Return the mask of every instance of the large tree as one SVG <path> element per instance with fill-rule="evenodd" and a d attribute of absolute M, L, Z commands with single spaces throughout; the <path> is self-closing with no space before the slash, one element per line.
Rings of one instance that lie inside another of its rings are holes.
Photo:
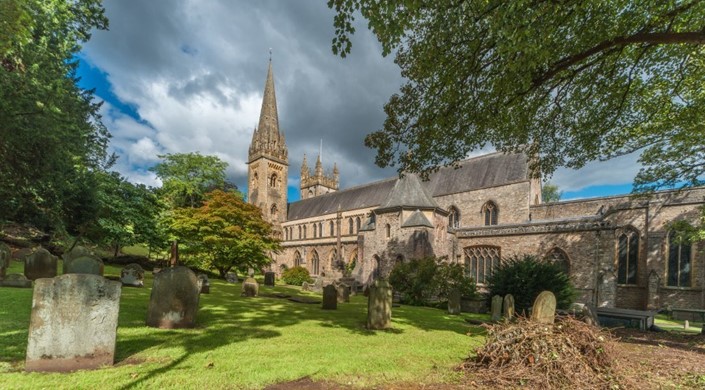
<path fill-rule="evenodd" d="M 89 40 L 91 29 L 106 29 L 108 24 L 100 0 L 1 0 L 0 5 L 0 208 L 0 219 L 10 219 L 20 222 L 33 222 L 43 227 L 66 227 L 70 230 L 90 219 L 95 208 L 95 192 L 90 186 L 92 173 L 100 170 L 111 164 L 106 152 L 109 134 L 101 122 L 98 110 L 100 105 L 94 101 L 93 92 L 78 87 L 76 78 L 77 58 L 81 43 Z"/>
<path fill-rule="evenodd" d="M 368 0 L 329 0 L 328 6 L 335 9 L 333 51 L 343 56 L 350 52 L 354 18 L 359 10 L 381 43 L 385 55 L 394 52 L 406 82 L 385 106 L 387 117 L 383 128 L 367 136 L 366 145 L 377 149 L 377 165 L 399 165 L 399 170 L 424 171 L 464 158 L 468 152 L 489 145 L 503 151 L 521 151 L 537 156 L 534 172 L 551 173 L 559 166 L 577 168 L 594 159 L 605 159 L 639 150 L 644 167 L 635 179 L 635 190 L 649 190 L 672 185 L 700 185 L 705 171 L 705 93 L 702 87 L 705 76 L 705 1 L 619 0 L 591 1 L 408 0 L 404 1 Z"/>
<path fill-rule="evenodd" d="M 208 155 L 202 155 L 196 151 L 192 153 L 182 153 L 159 155 L 162 161 L 151 169 L 162 181 L 162 193 L 166 199 L 174 207 L 199 207 L 207 192 L 216 189 L 236 188 L 226 182 L 225 170 L 228 164 L 216 156 Z"/>
<path fill-rule="evenodd" d="M 201 267 L 215 269 L 224 277 L 233 268 L 243 271 L 249 268 L 261 268 L 271 263 L 271 253 L 280 250 L 279 241 L 272 236 L 272 226 L 262 218 L 261 210 L 256 206 L 246 203 L 239 192 L 215 190 L 204 195 L 203 205 L 197 208 L 185 207 L 176 210 L 171 227 L 173 233 L 184 246 L 182 252 L 191 255 L 189 261 Z"/>

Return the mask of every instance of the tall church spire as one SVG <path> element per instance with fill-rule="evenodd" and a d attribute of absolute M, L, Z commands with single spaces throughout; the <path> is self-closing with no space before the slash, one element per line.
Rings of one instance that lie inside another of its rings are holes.
<path fill-rule="evenodd" d="M 279 129 L 278 115 L 271 58 L 270 57 L 268 68 L 258 126 L 255 130 L 249 152 L 249 161 L 251 162 L 262 156 L 278 159 L 282 162 L 288 164 L 288 152 L 283 134 Z"/>

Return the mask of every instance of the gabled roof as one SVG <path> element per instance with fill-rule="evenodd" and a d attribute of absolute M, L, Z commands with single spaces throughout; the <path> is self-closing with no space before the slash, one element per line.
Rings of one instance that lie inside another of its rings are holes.
<path fill-rule="evenodd" d="M 416 227 L 420 226 L 429 227 L 433 228 L 433 225 L 424 214 L 420 210 L 416 210 L 400 227 Z"/>
<path fill-rule="evenodd" d="M 417 175 L 413 174 L 406 174 L 405 176 L 397 180 L 393 188 L 389 194 L 386 200 L 381 206 L 382 209 L 401 207 L 420 208 L 426 209 L 431 208 L 438 208 L 439 206 L 427 192 Z"/>

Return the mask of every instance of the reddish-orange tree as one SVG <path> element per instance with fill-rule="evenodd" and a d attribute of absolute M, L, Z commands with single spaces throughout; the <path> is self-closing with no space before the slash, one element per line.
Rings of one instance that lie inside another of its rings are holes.
<path fill-rule="evenodd" d="M 205 195 L 205 203 L 199 208 L 176 208 L 171 226 L 172 232 L 184 246 L 183 252 L 192 254 L 191 260 L 201 267 L 217 270 L 221 276 L 225 276 L 232 268 L 243 270 L 250 268 L 258 269 L 271 263 L 271 253 L 276 252 L 280 249 L 279 241 L 272 236 L 272 225 L 263 220 L 259 207 L 243 202 L 242 195 L 238 192 L 215 190 Z"/>

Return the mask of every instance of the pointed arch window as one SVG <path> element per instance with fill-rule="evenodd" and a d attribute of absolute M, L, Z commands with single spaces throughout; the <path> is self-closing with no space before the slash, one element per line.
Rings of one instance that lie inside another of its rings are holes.
<path fill-rule="evenodd" d="M 287 240 L 288 242 L 289 238 L 289 229 L 287 228 L 285 228 L 285 240 Z"/>
<path fill-rule="evenodd" d="M 449 227 L 454 228 L 458 228 L 460 224 L 459 222 L 460 220 L 460 213 L 457 207 L 453 206 L 452 205 L 449 209 Z"/>
<path fill-rule="evenodd" d="M 312 275 L 318 275 L 320 270 L 320 263 L 318 254 L 316 250 L 312 250 L 311 261 L 311 268 L 310 270 Z"/>
<path fill-rule="evenodd" d="M 302 239 L 302 226 L 299 225 L 298 228 L 298 239 Z"/>
<path fill-rule="evenodd" d="M 297 266 L 301 266 L 302 262 L 302 258 L 300 253 L 297 249 L 294 254 L 294 265 Z"/>
<path fill-rule="evenodd" d="M 307 237 L 307 227 L 305 224 L 303 227 L 303 238 L 306 239 Z"/>
<path fill-rule="evenodd" d="M 676 231 L 671 231 L 669 234 L 668 244 L 669 248 L 668 253 L 667 285 L 675 287 L 691 287 L 691 274 L 692 268 L 691 263 L 692 245 L 683 235 Z"/>
<path fill-rule="evenodd" d="M 308 194 L 308 198 L 310 198 L 314 196 L 314 194 L 313 190 L 309 189 Z"/>
<path fill-rule="evenodd" d="M 319 222 L 318 225 L 319 233 L 319 237 L 323 237 L 324 236 L 323 231 L 323 226 L 322 222 Z"/>
<path fill-rule="evenodd" d="M 277 185 L 278 178 L 276 173 L 273 173 L 270 177 L 269 186 L 276 189 Z"/>
<path fill-rule="evenodd" d="M 361 219 L 360 217 L 356 217 L 356 231 L 359 232 L 361 227 Z"/>
<path fill-rule="evenodd" d="M 317 226 L 314 222 L 313 227 L 313 238 L 317 238 L 317 234 L 318 234 L 317 230 Z"/>
<path fill-rule="evenodd" d="M 391 235 L 391 228 L 390 224 L 386 224 L 385 229 L 385 237 L 388 239 L 390 239 Z"/>
<path fill-rule="evenodd" d="M 352 218 L 348 218 L 348 234 L 351 235 L 354 233 L 354 223 Z"/>
<path fill-rule="evenodd" d="M 629 230 L 621 234 L 618 239 L 618 271 L 617 280 L 618 284 L 637 284 L 638 253 L 639 251 L 639 233 L 633 230 Z"/>
<path fill-rule="evenodd" d="M 499 265 L 501 256 L 501 251 L 500 247 L 492 246 L 472 246 L 464 249 L 465 257 L 465 266 L 467 275 L 474 279 L 476 283 L 484 285 L 492 274 L 495 268 Z"/>
<path fill-rule="evenodd" d="M 277 204 L 273 204 L 270 210 L 270 214 L 273 219 L 276 219 L 278 215 L 278 209 L 276 205 Z"/>
<path fill-rule="evenodd" d="M 331 237 L 335 235 L 335 226 L 333 221 L 332 220 L 329 224 L 329 228 L 330 234 Z"/>
<path fill-rule="evenodd" d="M 495 203 L 491 201 L 487 201 L 483 207 L 482 212 L 484 216 L 484 226 L 497 225 L 498 223 L 498 213 L 499 209 Z"/>
<path fill-rule="evenodd" d="M 567 253 L 563 250 L 557 247 L 556 247 L 547 253 L 546 258 L 549 261 L 559 266 L 562 271 L 567 275 L 570 276 L 570 262 Z"/>

